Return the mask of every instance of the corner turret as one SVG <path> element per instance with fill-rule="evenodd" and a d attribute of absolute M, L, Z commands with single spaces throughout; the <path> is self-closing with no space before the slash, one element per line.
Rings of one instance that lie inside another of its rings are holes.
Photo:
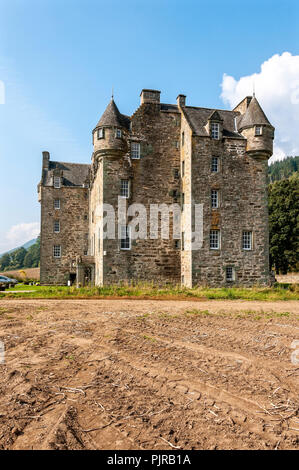
<path fill-rule="evenodd" d="M 266 160 L 270 158 L 273 152 L 274 127 L 270 123 L 255 96 L 251 97 L 247 97 L 233 110 L 242 112 L 237 121 L 238 132 L 242 134 L 247 140 L 247 146 L 246 151 L 248 155 L 259 160 Z M 244 106 L 240 105 L 244 104 Z"/>
<path fill-rule="evenodd" d="M 130 129 L 130 118 L 120 113 L 113 99 L 112 98 L 101 118 L 97 125 L 93 131 L 93 137 L 94 153 L 100 153 L 109 156 L 122 156 L 128 151 L 127 147 L 126 138 Z"/>

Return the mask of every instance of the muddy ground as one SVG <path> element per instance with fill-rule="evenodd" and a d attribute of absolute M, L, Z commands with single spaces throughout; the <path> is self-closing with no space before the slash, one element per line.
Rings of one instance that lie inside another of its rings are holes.
<path fill-rule="evenodd" d="M 291 363 L 292 342 L 299 339 L 298 302 L 199 301 L 69 300 L 0 300 L 0 338 L 5 344 L 5 363 L 0 365 L 0 449 L 273 449 L 299 449 L 299 434 L 298 365 Z"/>

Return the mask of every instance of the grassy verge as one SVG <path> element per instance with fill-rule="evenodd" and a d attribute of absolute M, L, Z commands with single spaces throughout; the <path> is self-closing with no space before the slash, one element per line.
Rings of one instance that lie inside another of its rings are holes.
<path fill-rule="evenodd" d="M 98 287 L 90 287 L 80 288 L 60 286 L 26 286 L 20 284 L 14 288 L 0 293 L 0 298 L 43 298 L 70 299 L 125 298 L 148 299 L 183 300 L 205 300 L 203 299 L 234 300 L 240 299 L 247 300 L 274 301 L 279 300 L 299 300 L 299 285 L 276 285 L 275 287 L 267 288 L 258 287 L 248 288 L 235 287 L 229 288 L 196 288 L 190 289 L 177 286 L 160 288 L 150 285 L 141 284 L 133 286 L 117 285 Z"/>

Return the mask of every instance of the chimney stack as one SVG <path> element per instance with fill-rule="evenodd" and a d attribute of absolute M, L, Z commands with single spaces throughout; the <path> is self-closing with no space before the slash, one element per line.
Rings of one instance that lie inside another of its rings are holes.
<path fill-rule="evenodd" d="M 157 90 L 145 89 L 144 88 L 141 92 L 140 96 L 141 98 L 141 105 L 144 103 L 160 103 L 160 94 L 161 92 Z"/>
<path fill-rule="evenodd" d="M 42 159 L 43 157 L 42 164 L 43 169 L 49 169 L 49 167 L 50 153 L 47 151 L 43 151 L 42 154 Z"/>
<path fill-rule="evenodd" d="M 177 98 L 177 106 L 180 107 L 184 107 L 186 102 L 186 95 L 180 94 L 179 94 Z"/>

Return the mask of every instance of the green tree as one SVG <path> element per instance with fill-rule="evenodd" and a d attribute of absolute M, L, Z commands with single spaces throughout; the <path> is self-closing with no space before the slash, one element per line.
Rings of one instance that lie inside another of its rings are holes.
<path fill-rule="evenodd" d="M 299 177 L 298 173 L 294 173 L 290 178 L 275 182 L 269 186 L 269 208 L 270 242 L 270 262 L 271 266 L 275 267 L 276 272 L 285 274 L 290 270 L 299 270 Z"/>
<path fill-rule="evenodd" d="M 11 253 L 11 265 L 16 269 L 23 267 L 24 263 L 24 259 L 27 253 L 27 251 L 25 248 L 21 247 Z"/>
<path fill-rule="evenodd" d="M 25 256 L 23 266 L 21 267 L 31 268 L 33 264 L 33 259 L 32 254 L 28 251 Z"/>
<path fill-rule="evenodd" d="M 6 253 L 0 259 L 0 270 L 3 271 L 10 266 L 11 260 L 10 254 Z"/>

